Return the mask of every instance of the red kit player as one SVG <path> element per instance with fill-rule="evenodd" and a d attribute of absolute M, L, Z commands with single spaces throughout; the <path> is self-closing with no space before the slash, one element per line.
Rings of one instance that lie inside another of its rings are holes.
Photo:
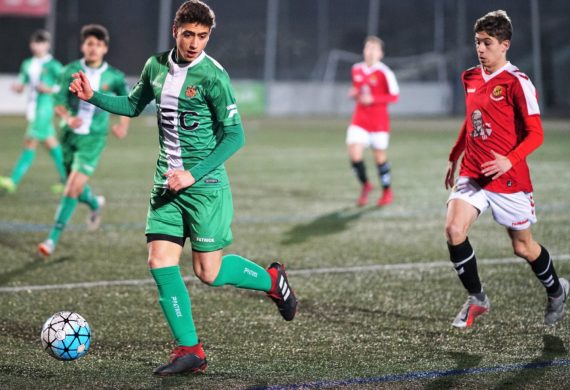
<path fill-rule="evenodd" d="M 361 194 L 358 200 L 358 206 L 366 205 L 372 186 L 367 177 L 363 156 L 364 149 L 369 146 L 373 149 L 374 156 L 383 189 L 383 193 L 377 202 L 377 206 L 383 206 L 392 202 L 390 166 L 387 160 L 386 152 L 389 142 L 390 122 L 387 105 L 397 101 L 399 96 L 399 88 L 393 72 L 381 61 L 384 56 L 383 42 L 380 38 L 373 36 L 366 37 L 363 53 L 364 62 L 355 64 L 352 68 L 352 86 L 348 94 L 356 100 L 356 106 L 351 123 L 348 128 L 346 141 L 352 166 L 362 186 Z"/>
<path fill-rule="evenodd" d="M 469 229 L 481 213 L 490 208 L 495 221 L 506 228 L 515 254 L 526 260 L 546 290 L 548 299 L 544 319 L 545 325 L 554 325 L 563 318 L 569 284 L 566 279 L 558 278 L 548 251 L 534 240 L 531 231 L 531 225 L 537 221 L 529 171 L 525 158 L 542 144 L 543 132 L 536 91 L 528 77 L 506 59 L 512 35 L 511 21 L 505 11 L 500 10 L 489 13 L 477 20 L 474 27 L 476 51 L 480 65 L 465 71 L 462 76 L 466 102 L 466 117 L 456 142 L 450 154 L 445 186 L 452 189 L 448 202 L 446 226 L 445 230 L 451 259 L 461 281 L 468 293 L 469 298 L 451 325 L 460 328 L 470 327 L 476 317 L 489 311 L 490 301 L 483 289 L 478 275 L 475 254 L 467 236 Z M 454 180 L 456 167 L 462 153 L 459 178 Z"/>

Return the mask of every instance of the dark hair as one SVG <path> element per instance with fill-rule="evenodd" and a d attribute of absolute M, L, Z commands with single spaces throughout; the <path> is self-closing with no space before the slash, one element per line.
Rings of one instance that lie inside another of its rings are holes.
<path fill-rule="evenodd" d="M 35 42 L 39 43 L 46 42 L 50 42 L 51 40 L 51 35 L 48 31 L 43 29 L 38 29 L 40 30 L 37 30 L 33 33 L 32 34 L 30 38 L 30 42 Z"/>
<path fill-rule="evenodd" d="M 92 36 L 96 38 L 96 39 L 100 41 L 104 41 L 106 45 L 109 45 L 110 37 L 108 30 L 104 26 L 96 24 L 90 24 L 82 27 L 80 35 L 82 44 L 88 38 Z"/>
<path fill-rule="evenodd" d="M 378 37 L 373 35 L 368 35 L 370 36 L 367 36 L 364 42 L 364 44 L 369 43 L 369 42 L 378 44 L 383 51 L 384 49 L 384 44 L 383 40 Z"/>
<path fill-rule="evenodd" d="M 505 10 L 496 10 L 488 13 L 476 21 L 474 27 L 474 33 L 482 32 L 486 32 L 489 36 L 494 37 L 500 42 L 507 40 L 511 40 L 513 28 L 510 19 Z"/>
<path fill-rule="evenodd" d="M 182 4 L 177 11 L 174 20 L 174 25 L 178 27 L 186 23 L 195 23 L 209 27 L 210 29 L 215 27 L 215 15 L 212 9 L 205 3 L 199 0 L 189 0 Z"/>

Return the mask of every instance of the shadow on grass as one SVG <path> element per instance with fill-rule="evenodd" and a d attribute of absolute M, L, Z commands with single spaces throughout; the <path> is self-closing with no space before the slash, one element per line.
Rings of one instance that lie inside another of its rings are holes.
<path fill-rule="evenodd" d="M 297 225 L 293 227 L 285 233 L 285 237 L 281 244 L 285 245 L 300 244 L 312 237 L 329 235 L 339 233 L 347 229 L 350 223 L 357 220 L 365 213 L 378 210 L 377 207 L 358 208 L 350 207 L 322 215 L 307 223 Z"/>
<path fill-rule="evenodd" d="M 527 369 L 515 372 L 511 376 L 500 381 L 493 389 L 516 389 L 533 387 L 533 383 L 537 388 L 541 388 L 540 379 L 545 376 L 550 369 L 548 368 L 540 368 L 536 369 Z M 567 356 L 568 352 L 565 347 L 563 341 L 559 337 L 550 335 L 543 335 L 543 339 L 544 347 L 541 355 L 528 363 L 531 366 L 538 363 L 552 361 L 558 358 Z"/>
<path fill-rule="evenodd" d="M 457 370 L 468 369 L 472 368 L 477 367 L 482 359 L 482 356 L 478 355 L 474 355 L 466 353 L 454 352 L 449 352 L 449 356 L 455 360 L 455 365 L 452 370 Z M 424 387 L 425 390 L 434 390 L 455 388 L 459 384 L 458 382 L 462 379 L 456 376 L 454 377 L 445 377 L 439 378 L 428 383 Z"/>
<path fill-rule="evenodd" d="M 69 256 L 65 256 L 59 257 L 54 260 L 51 259 L 47 260 L 41 257 L 37 254 L 30 254 L 31 262 L 27 262 L 21 266 L 8 272 L 0 273 L 0 286 L 3 286 L 12 281 L 19 276 L 26 274 L 26 273 L 34 271 L 38 269 L 51 267 L 53 265 L 65 262 L 72 258 Z"/>

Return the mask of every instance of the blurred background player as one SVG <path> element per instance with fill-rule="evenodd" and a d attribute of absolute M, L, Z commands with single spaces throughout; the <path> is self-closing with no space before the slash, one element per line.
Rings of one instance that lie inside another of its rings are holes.
<path fill-rule="evenodd" d="M 526 157 L 543 143 L 543 131 L 536 91 L 529 78 L 507 60 L 512 34 L 511 21 L 505 11 L 500 10 L 489 13 L 477 20 L 474 26 L 476 53 L 481 64 L 465 71 L 462 76 L 466 102 L 466 118 L 457 140 L 450 154 L 445 182 L 446 188 L 453 188 L 448 201 L 447 217 L 445 230 L 451 259 L 462 283 L 468 293 L 468 299 L 453 322 L 454 327 L 463 328 L 471 326 L 476 317 L 489 311 L 491 302 L 483 290 L 478 274 L 475 254 L 467 236 L 469 229 L 481 213 L 490 207 L 495 221 L 506 228 L 516 255 L 525 259 L 545 288 L 548 297 L 544 320 L 545 325 L 553 325 L 563 318 L 565 302 L 569 288 L 568 281 L 557 276 L 552 259 L 547 250 L 534 240 L 531 231 L 531 226 L 536 220 L 532 186 Z M 454 185 L 454 179 L 457 162 L 464 152 L 459 175 Z"/>
<path fill-rule="evenodd" d="M 106 28 L 100 25 L 85 25 L 81 31 L 81 51 L 84 57 L 67 65 L 64 69 L 60 83 L 60 91 L 56 97 L 55 113 L 62 118 L 62 132 L 61 139 L 65 168 L 69 173 L 63 195 L 56 213 L 54 224 L 46 240 L 38 245 L 38 251 L 45 256 L 51 255 L 56 247 L 62 232 L 75 211 L 78 201 L 89 206 L 90 212 L 87 222 L 87 228 L 91 231 L 98 229 L 101 219 L 101 209 L 106 201 L 103 196 L 95 196 L 87 182 L 94 173 L 106 144 L 109 127 L 109 113 L 79 99 L 69 91 L 69 85 L 72 79 L 72 75 L 80 70 L 86 74 L 94 89 L 106 94 L 126 95 L 128 91 L 123 73 L 112 67 L 103 59 L 108 51 L 110 37 Z M 120 139 L 126 136 L 130 119 L 122 116 L 119 123 L 112 126 L 112 133 Z"/>
<path fill-rule="evenodd" d="M 351 123 L 348 128 L 346 142 L 348 146 L 348 154 L 357 177 L 362 186 L 361 193 L 357 203 L 360 207 L 367 204 L 369 194 L 373 187 L 368 179 L 363 157 L 364 149 L 369 146 L 372 148 L 375 161 L 383 190 L 382 196 L 377 201 L 377 206 L 383 206 L 391 203 L 393 199 L 391 184 L 390 166 L 388 161 L 386 152 L 389 142 L 390 120 L 388 110 L 388 104 L 397 102 L 399 95 L 399 87 L 395 76 L 388 66 L 381 62 L 384 56 L 384 42 L 376 36 L 368 36 L 365 41 L 363 52 L 364 62 L 353 65 L 352 70 L 352 86 L 349 92 L 349 96 L 357 101 Z"/>
<path fill-rule="evenodd" d="M 137 84 L 127 97 L 114 97 L 93 91 L 85 74 L 78 72 L 70 88 L 73 93 L 99 107 L 119 115 L 138 116 L 151 100 L 156 100 L 159 120 L 160 155 L 157 162 L 146 227 L 149 268 L 158 288 L 159 302 L 177 345 L 172 352 L 170 361 L 154 370 L 156 375 L 167 375 L 202 372 L 206 371 L 207 363 L 202 344 L 199 340 L 192 315 L 190 298 L 182 277 L 179 265 L 185 239 L 190 237 L 194 272 L 202 282 L 212 286 L 232 285 L 240 288 L 263 291 L 276 303 L 283 318 L 289 322 L 295 317 L 297 303 L 296 298 L 288 283 L 284 266 L 274 261 L 267 270 L 257 264 L 240 256 L 231 254 L 222 256 L 223 249 L 233 241 L 231 226 L 233 215 L 233 203 L 229 180 L 223 163 L 245 144 L 243 127 L 228 74 L 217 61 L 207 55 L 204 51 L 215 23 L 214 12 L 200 0 L 190 0 L 181 5 L 176 14 L 172 31 L 177 46 L 173 50 L 150 57 L 147 61 Z"/>
<path fill-rule="evenodd" d="M 49 52 L 51 38 L 49 32 L 42 30 L 37 30 L 30 36 L 30 49 L 33 56 L 23 61 L 20 69 L 19 80 L 11 87 L 14 92 L 21 93 L 27 84 L 29 90 L 27 112 L 28 127 L 26 131 L 24 142 L 24 148 L 13 169 L 10 177 L 0 177 L 0 188 L 9 193 L 14 193 L 26 173 L 35 159 L 38 143 L 42 142 L 48 149 L 60 178 L 60 183 L 65 183 L 66 177 L 61 148 L 57 141 L 53 120 L 54 105 L 53 100 L 53 94 L 59 90 L 58 83 L 62 66 Z M 52 186 L 53 191 L 61 193 L 63 184 Z"/>

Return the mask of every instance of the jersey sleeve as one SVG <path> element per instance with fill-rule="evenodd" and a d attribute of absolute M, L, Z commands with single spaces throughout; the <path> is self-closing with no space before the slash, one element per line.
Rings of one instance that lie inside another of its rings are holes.
<path fill-rule="evenodd" d="M 234 125 L 241 124 L 241 119 L 238 110 L 233 90 L 228 74 L 222 69 L 212 80 L 207 98 L 214 112 L 217 122 L 221 123 L 224 127 Z"/>
<path fill-rule="evenodd" d="M 466 123 L 467 119 L 465 119 L 459 133 L 455 143 L 449 155 L 448 161 L 455 162 L 458 160 L 465 149 L 467 132 L 467 128 Z"/>
<path fill-rule="evenodd" d="M 150 58 L 145 65 L 138 81 L 129 94 L 124 96 L 115 96 L 104 94 L 96 91 L 88 102 L 104 110 L 114 114 L 131 117 L 138 116 L 144 109 L 154 98 L 153 91 L 150 82 L 150 75 L 153 64 L 153 58 Z"/>
<path fill-rule="evenodd" d="M 229 125 L 223 127 L 223 135 L 220 141 L 211 154 L 197 164 L 189 170 L 196 181 L 200 181 L 199 180 L 222 164 L 227 160 L 244 145 L 245 141 L 243 126 L 240 121 L 240 123 Z"/>
<path fill-rule="evenodd" d="M 125 77 L 124 73 L 120 72 L 118 72 L 115 81 L 113 90 L 116 95 L 120 96 L 124 96 L 128 95 L 128 86 Z"/>
<path fill-rule="evenodd" d="M 385 69 L 382 73 L 386 80 L 387 90 L 383 91 L 379 91 L 375 94 L 373 94 L 374 104 L 386 104 L 398 102 L 400 90 L 394 73 L 389 69 Z"/>
<path fill-rule="evenodd" d="M 56 87 L 58 90 L 58 92 L 54 94 L 54 102 L 55 106 L 61 106 L 59 105 L 67 106 L 68 99 L 69 93 L 70 95 L 69 87 L 71 75 L 74 72 L 70 66 L 65 66 L 60 73 L 59 80 Z"/>
<path fill-rule="evenodd" d="M 513 102 L 516 110 L 523 123 L 525 132 L 522 140 L 507 156 L 513 166 L 517 164 L 525 158 L 542 144 L 544 137 L 537 97 L 535 88 L 525 75 L 517 75 L 519 82 L 513 84 L 512 95 Z"/>
<path fill-rule="evenodd" d="M 27 71 L 27 61 L 25 61 L 21 64 L 18 76 L 18 83 L 25 85 L 29 83 L 29 77 Z"/>
<path fill-rule="evenodd" d="M 50 72 L 53 80 L 56 80 L 54 84 L 55 85 L 50 86 L 52 87 L 52 93 L 57 94 L 60 90 L 59 80 L 63 71 L 63 67 L 61 63 L 60 62 L 56 60 L 52 60 L 49 68 L 49 72 Z"/>

